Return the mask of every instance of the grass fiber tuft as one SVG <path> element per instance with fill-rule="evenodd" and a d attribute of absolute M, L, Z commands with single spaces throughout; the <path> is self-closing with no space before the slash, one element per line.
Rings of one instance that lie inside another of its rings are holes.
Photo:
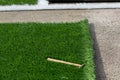
<path fill-rule="evenodd" d="M 84 21 L 72 23 L 0 23 L 0 80 L 95 80 L 94 66 L 93 57 L 93 50 L 89 28 L 88 22 L 89 21 L 85 20 Z M 85 64 L 82 68 L 78 68 L 73 66 L 62 64 L 46 61 L 47 57 L 49 57 L 53 58 L 67 61 L 81 64 Z"/>

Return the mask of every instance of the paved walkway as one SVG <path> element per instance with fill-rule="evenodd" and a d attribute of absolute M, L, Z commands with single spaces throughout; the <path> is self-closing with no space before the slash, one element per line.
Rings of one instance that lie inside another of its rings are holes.
<path fill-rule="evenodd" d="M 86 18 L 89 19 L 90 24 L 92 33 L 95 43 L 95 60 L 97 75 L 97 80 L 119 80 L 120 78 L 120 9 L 101 9 L 97 10 L 63 10 L 39 11 L 22 11 L 16 12 L 18 11 L 10 12 L 0 12 L 0 21 L 1 23 L 6 22 L 68 22 L 79 21 Z"/>

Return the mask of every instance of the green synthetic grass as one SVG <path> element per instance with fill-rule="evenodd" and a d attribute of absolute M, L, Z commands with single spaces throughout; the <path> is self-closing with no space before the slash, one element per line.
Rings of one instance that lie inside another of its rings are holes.
<path fill-rule="evenodd" d="M 45 23 L 6 23 L 0 24 L 0 80 L 95 80 L 94 68 L 93 55 L 93 51 L 91 39 L 89 31 L 88 21 L 87 20 L 79 22 L 73 23 Z M 84 64 L 84 66 L 80 68 L 68 65 L 51 62 L 47 61 L 47 57 L 68 61 L 81 64 Z"/>
<path fill-rule="evenodd" d="M 18 5 L 27 4 L 37 4 L 38 0 L 0 0 L 0 5 L 7 5 L 20 4 Z"/>

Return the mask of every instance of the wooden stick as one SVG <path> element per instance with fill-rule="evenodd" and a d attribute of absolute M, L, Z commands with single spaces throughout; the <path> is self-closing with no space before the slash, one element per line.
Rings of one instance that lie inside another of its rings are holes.
<path fill-rule="evenodd" d="M 64 61 L 55 59 L 49 58 L 46 59 L 49 61 L 60 63 L 70 65 L 74 66 L 79 67 L 79 68 L 83 66 L 83 65 L 78 64 L 69 62 Z"/>

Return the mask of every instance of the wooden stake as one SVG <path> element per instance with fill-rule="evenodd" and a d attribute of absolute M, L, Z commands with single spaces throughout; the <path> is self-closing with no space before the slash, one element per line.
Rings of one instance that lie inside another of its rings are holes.
<path fill-rule="evenodd" d="M 55 59 L 49 58 L 46 59 L 49 61 L 60 63 L 70 65 L 74 66 L 79 67 L 79 68 L 83 66 L 83 65 L 78 64 L 69 62 L 64 61 Z"/>

